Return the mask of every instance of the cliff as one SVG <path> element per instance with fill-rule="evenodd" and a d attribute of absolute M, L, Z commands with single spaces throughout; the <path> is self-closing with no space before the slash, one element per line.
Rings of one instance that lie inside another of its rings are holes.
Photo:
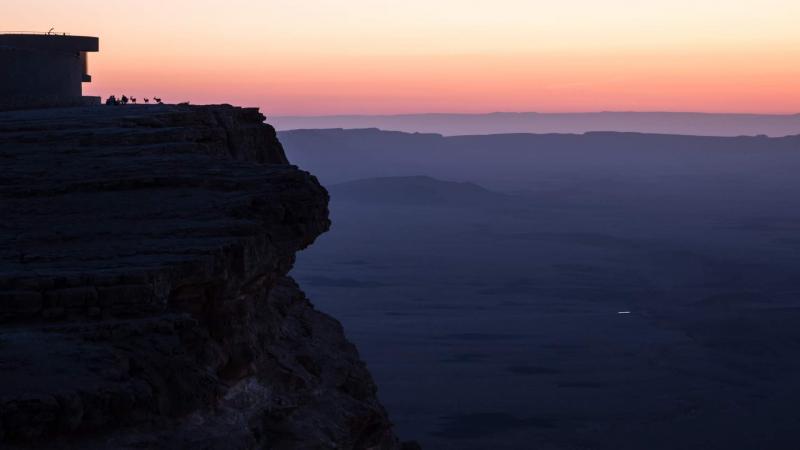
<path fill-rule="evenodd" d="M 239 449 L 244 448 L 399 448 L 371 377 L 337 321 L 315 310 L 288 273 L 298 252 L 329 228 L 326 192 L 311 175 L 288 164 L 274 130 L 257 110 L 223 106 L 144 106 L 77 108 L 0 113 L 0 240 L 0 445 L 13 447 L 124 449 L 157 448 Z"/>

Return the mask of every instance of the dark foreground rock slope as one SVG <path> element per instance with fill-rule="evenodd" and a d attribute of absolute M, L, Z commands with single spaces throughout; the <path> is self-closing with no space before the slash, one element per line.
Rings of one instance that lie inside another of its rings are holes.
<path fill-rule="evenodd" d="M 82 108 L 0 113 L 0 263 L 0 447 L 131 449 L 135 448 L 272 449 L 317 448 L 392 449 L 398 446 L 370 375 L 337 321 L 315 310 L 288 274 L 296 253 L 328 229 L 327 194 L 314 177 L 288 164 L 273 130 L 257 110 L 222 106 L 130 106 Z"/>

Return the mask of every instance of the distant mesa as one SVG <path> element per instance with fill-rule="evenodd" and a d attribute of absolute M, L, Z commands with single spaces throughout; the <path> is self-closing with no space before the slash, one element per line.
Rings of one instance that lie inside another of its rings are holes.
<path fill-rule="evenodd" d="M 383 130 L 426 133 L 436 133 L 448 136 L 520 133 L 556 133 L 579 134 L 594 131 L 606 131 L 713 136 L 765 135 L 773 137 L 792 135 L 800 133 L 800 114 L 741 114 L 674 112 L 618 112 L 554 113 L 519 112 L 515 113 L 466 114 L 349 115 L 325 116 L 285 116 L 271 117 L 272 124 L 279 130 L 312 129 L 353 129 L 376 128 Z"/>
<path fill-rule="evenodd" d="M 552 134 L 511 134 L 476 136 L 448 136 L 360 130 L 297 130 L 278 133 L 292 162 L 315 174 L 324 185 L 331 186 L 352 180 L 361 180 L 377 176 L 395 177 L 421 173 L 440 179 L 453 179 L 475 181 L 502 192 L 514 192 L 514 180 L 535 186 L 538 192 L 547 194 L 550 200 L 567 197 L 577 191 L 611 187 L 597 178 L 619 177 L 622 181 L 634 174 L 638 176 L 678 178 L 701 173 L 737 173 L 757 155 L 766 155 L 756 159 L 772 174 L 783 173 L 795 175 L 791 165 L 778 157 L 795 159 L 800 153 L 800 135 L 776 138 L 756 137 L 708 137 L 608 132 L 595 132 L 578 135 Z M 586 181 L 562 191 L 549 189 L 579 173 Z M 388 186 L 374 181 L 375 189 L 395 188 L 396 179 Z"/>
<path fill-rule="evenodd" d="M 427 205 L 436 206 L 462 206 L 486 204 L 507 199 L 506 195 L 488 190 L 476 184 L 469 182 L 461 182 L 445 181 L 426 176 L 400 176 L 363 179 L 334 185 L 327 187 L 333 200 L 341 200 L 370 203 L 423 206 Z"/>
<path fill-rule="evenodd" d="M 99 52 L 99 38 L 93 37 L 46 33 L 37 34 L 23 33 L 0 34 L 0 110 L 89 105 L 100 103 L 100 97 L 87 97 L 82 95 L 82 82 L 91 82 L 91 77 L 88 73 L 88 63 L 87 52 Z"/>

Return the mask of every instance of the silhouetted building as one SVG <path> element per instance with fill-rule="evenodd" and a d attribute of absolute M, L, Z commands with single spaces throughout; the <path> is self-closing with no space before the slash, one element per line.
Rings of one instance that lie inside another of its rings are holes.
<path fill-rule="evenodd" d="M 93 37 L 46 34 L 0 34 L 0 109 L 14 109 L 61 106 L 70 106 L 101 103 L 99 97 L 83 97 L 82 92 L 82 82 L 91 82 L 91 77 L 87 72 L 87 52 L 95 52 L 99 50 L 99 38 Z"/>

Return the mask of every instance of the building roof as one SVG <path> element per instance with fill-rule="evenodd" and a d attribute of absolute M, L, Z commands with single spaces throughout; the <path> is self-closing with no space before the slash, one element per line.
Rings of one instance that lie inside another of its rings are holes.
<path fill-rule="evenodd" d="M 68 51 L 95 52 L 99 51 L 99 40 L 97 37 L 83 36 L 77 36 L 58 34 L 48 34 L 0 33 L 0 46 L 11 47 L 23 49 L 51 51 Z"/>

